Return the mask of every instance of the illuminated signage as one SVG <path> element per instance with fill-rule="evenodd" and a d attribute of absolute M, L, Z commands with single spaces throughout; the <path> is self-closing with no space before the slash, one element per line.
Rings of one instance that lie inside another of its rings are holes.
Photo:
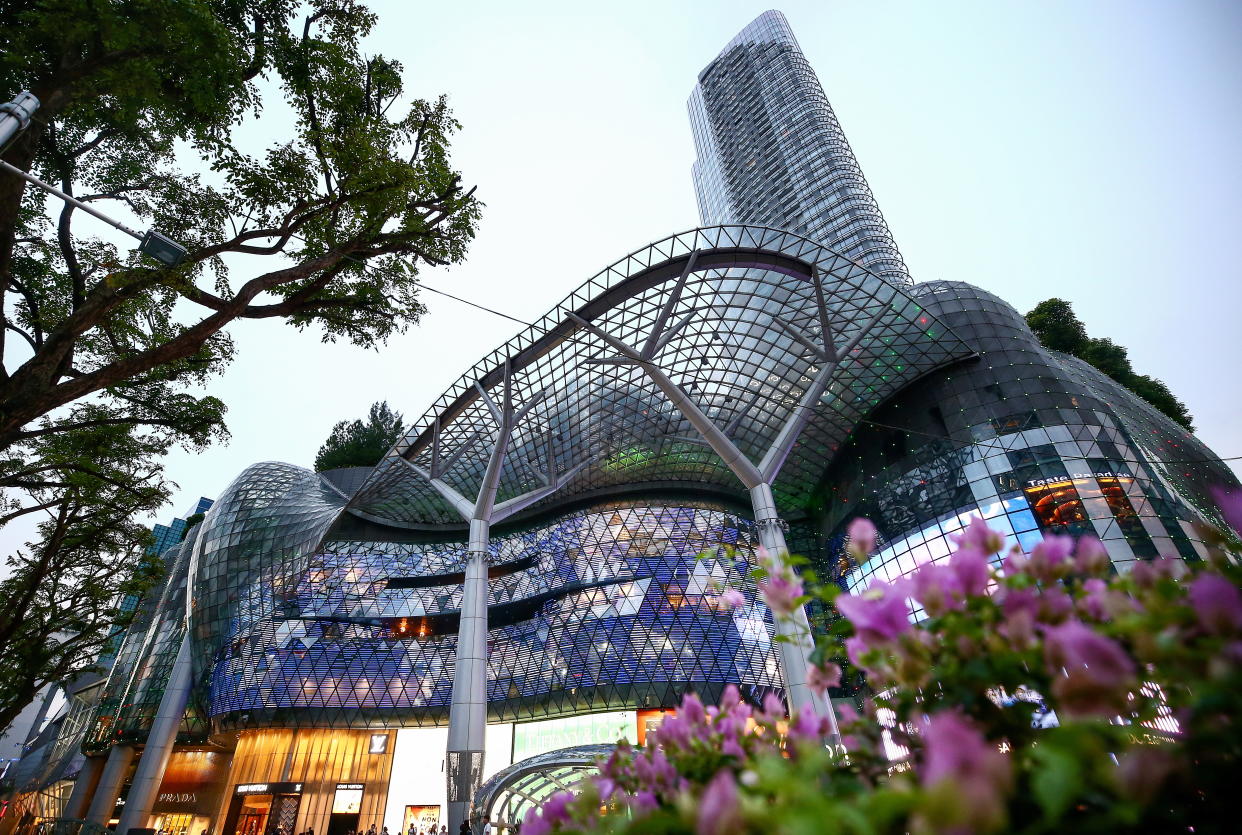
<path fill-rule="evenodd" d="M 157 795 L 157 803 L 197 803 L 197 794 L 193 792 L 162 792 Z"/>
<path fill-rule="evenodd" d="M 272 783 L 260 783 L 238 784 L 235 789 L 235 794 L 301 794 L 304 785 L 299 782 L 274 782 Z"/>
<path fill-rule="evenodd" d="M 388 741 L 388 734 L 371 734 L 370 739 L 369 754 L 383 754 L 387 753 Z"/>
<path fill-rule="evenodd" d="M 360 813 L 364 784 L 337 784 L 331 810 L 333 814 L 356 814 Z"/>
<path fill-rule="evenodd" d="M 1074 473 L 1068 476 L 1057 476 L 1045 478 L 1026 480 L 1026 490 L 1068 486 L 1072 484 L 1090 479 L 1105 481 L 1133 481 L 1133 475 L 1126 472 L 1101 471 L 1088 473 Z"/>

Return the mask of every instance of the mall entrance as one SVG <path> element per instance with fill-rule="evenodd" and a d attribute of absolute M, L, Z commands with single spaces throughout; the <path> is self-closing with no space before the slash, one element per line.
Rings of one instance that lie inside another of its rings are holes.
<path fill-rule="evenodd" d="M 349 833 L 358 831 L 363 793 L 365 786 L 360 783 L 337 783 L 330 814 L 327 835 L 345 835 Z"/>
<path fill-rule="evenodd" d="M 222 835 L 295 835 L 295 827 L 301 801 L 302 783 L 271 783 L 267 784 L 243 784 L 236 787 Z"/>

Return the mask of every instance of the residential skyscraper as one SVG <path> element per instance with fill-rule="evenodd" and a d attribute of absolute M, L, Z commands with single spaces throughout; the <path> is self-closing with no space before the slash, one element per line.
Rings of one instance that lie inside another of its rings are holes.
<path fill-rule="evenodd" d="M 702 72 L 687 104 L 698 157 L 692 170 L 703 225 L 742 223 L 772 226 L 801 234 L 854 259 L 896 285 L 912 283 L 903 260 L 820 83 L 800 49 L 786 18 L 778 11 L 767 11 L 753 21 L 728 43 L 722 52 Z"/>

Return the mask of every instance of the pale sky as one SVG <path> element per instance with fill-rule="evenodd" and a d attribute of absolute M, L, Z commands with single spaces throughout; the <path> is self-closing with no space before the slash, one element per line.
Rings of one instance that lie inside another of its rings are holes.
<path fill-rule="evenodd" d="M 896 2 L 821 0 L 780 5 L 821 81 L 915 280 L 960 279 L 996 293 L 1023 311 L 1049 296 L 1069 298 L 1093 336 L 1108 336 L 1128 348 L 1136 371 L 1162 378 L 1191 409 L 1201 438 L 1220 456 L 1242 456 L 1238 360 L 1239 250 L 1242 213 L 1242 5 L 1235 2 Z M 367 50 L 403 61 L 408 94 L 427 98 L 446 92 L 463 128 L 453 143 L 453 161 L 487 206 L 466 265 L 423 273 L 429 283 L 531 321 L 604 266 L 658 238 L 699 225 L 689 169 L 694 153 L 684 104 L 698 73 L 735 33 L 770 5 L 737 0 L 685 3 L 482 2 L 416 3 L 371 2 L 381 19 Z M 316 335 L 265 322 L 235 325 L 238 359 L 209 389 L 228 404 L 232 441 L 201 454 L 173 453 L 167 473 L 181 488 L 158 522 L 180 513 L 199 495 L 215 497 L 251 462 L 277 460 L 308 466 L 336 420 L 361 418 L 374 400 L 386 399 L 412 421 L 476 359 L 514 334 L 518 325 L 429 294 L 424 323 L 376 352 L 320 343 Z M 278 107 L 250 134 L 257 143 L 282 135 Z M 7 550 L 19 536 L 12 527 L 0 533 Z"/>

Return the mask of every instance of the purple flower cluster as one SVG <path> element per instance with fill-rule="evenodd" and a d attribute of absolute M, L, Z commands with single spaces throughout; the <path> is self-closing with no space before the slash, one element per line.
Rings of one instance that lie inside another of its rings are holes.
<path fill-rule="evenodd" d="M 1234 765 L 1242 736 L 1235 731 L 1242 662 L 1242 572 L 1218 549 L 1206 565 L 1190 567 L 1175 558 L 1134 562 L 1128 575 L 1116 573 L 1104 544 L 1092 538 L 1048 537 L 1026 554 L 1016 547 L 1002 556 L 1004 537 L 976 516 L 956 539 L 955 552 L 945 561 L 923 565 L 901 581 L 876 582 L 860 594 L 809 593 L 833 601 L 853 631 L 846 640 L 821 634 L 816 659 L 849 658 L 875 694 L 860 715 L 846 703 L 837 705 L 847 755 L 824 746 L 830 722 L 808 711 L 786 719 L 781 701 L 770 694 L 760 708 L 744 703 L 731 685 L 716 708 L 689 694 L 640 750 L 622 742 L 576 805 L 568 793 L 555 795 L 525 818 L 525 835 L 593 830 L 601 808 L 621 813 L 619 832 L 689 831 L 704 835 L 760 830 L 814 831 L 818 821 L 857 818 L 861 829 L 952 833 L 1005 831 L 1035 802 L 1053 826 L 1068 811 L 1089 816 L 1095 832 L 1109 830 L 1108 796 L 1134 810 L 1169 808 L 1171 794 L 1194 771 L 1177 744 L 1197 733 L 1199 757 L 1217 757 L 1225 773 Z M 789 565 L 763 554 L 766 573 L 758 591 L 777 618 L 791 618 L 807 592 Z M 850 523 L 848 551 L 861 564 L 877 546 L 877 531 L 866 519 Z M 820 694 L 842 685 L 842 668 L 828 659 L 807 669 L 807 685 Z M 1242 527 L 1242 494 L 1220 500 L 1229 524 Z M 726 589 L 718 600 L 727 609 L 746 604 L 742 593 Z M 865 799 L 882 786 L 894 796 L 873 807 Z M 1200 809 L 1206 795 L 1195 786 L 1185 810 Z M 914 604 L 930 618 L 916 625 L 909 616 Z M 798 819 L 782 805 L 811 804 Z M 1075 777 L 1071 781 L 1046 776 L 1053 767 Z M 1164 738 L 1130 732 L 1158 728 Z M 903 773 L 894 773 L 893 759 L 904 758 Z M 1214 744 L 1225 732 L 1238 743 Z M 1214 694 L 1200 700 L 1196 687 Z"/>
<path fill-rule="evenodd" d="M 953 828 L 966 832 L 987 831 L 1003 824 L 1005 817 L 1004 794 L 1011 782 L 1011 764 L 994 743 L 989 743 L 974 723 L 955 711 L 940 711 L 922 723 L 921 733 L 924 746 L 919 777 L 922 785 L 932 792 L 944 792 L 952 797 L 951 809 Z"/>
<path fill-rule="evenodd" d="M 740 771 L 760 753 L 785 747 L 787 755 L 796 757 L 803 746 L 822 749 L 829 726 L 828 720 L 809 712 L 797 714 L 786 724 L 783 702 L 769 693 L 760 709 L 743 702 L 736 687 L 728 685 L 718 706 L 705 707 L 695 694 L 685 696 L 677 713 L 665 717 L 658 729 L 648 734 L 648 744 L 639 750 L 623 741 L 602 765 L 594 783 L 598 805 L 619 807 L 632 816 L 641 816 L 665 805 L 688 802 L 695 811 L 695 831 L 701 835 L 720 835 L 737 830 L 740 820 L 738 777 Z M 556 796 L 527 814 L 522 831 L 527 835 L 542 835 L 570 824 L 569 796 Z M 701 785 L 693 784 L 673 763 L 700 763 L 695 771 L 705 770 L 713 775 Z M 830 672 L 818 670 L 819 683 L 836 684 Z"/>
<path fill-rule="evenodd" d="M 802 581 L 797 576 L 789 565 L 782 560 L 769 554 L 762 547 L 758 552 L 759 562 L 766 572 L 766 576 L 758 582 L 757 587 L 760 595 L 776 617 L 789 617 L 799 605 L 799 600 L 805 593 Z"/>

